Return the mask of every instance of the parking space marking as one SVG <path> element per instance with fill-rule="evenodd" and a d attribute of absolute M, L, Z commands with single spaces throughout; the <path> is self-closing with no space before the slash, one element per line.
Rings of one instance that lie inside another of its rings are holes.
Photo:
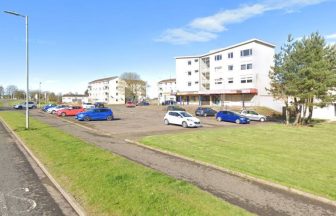
<path fill-rule="evenodd" d="M 34 200 L 16 195 L 15 193 L 21 192 L 20 195 L 23 191 L 23 193 L 27 193 L 30 191 L 29 188 L 18 188 L 11 191 L 6 194 L 0 192 L 1 216 L 8 216 L 10 212 L 11 213 L 17 214 L 28 213 L 34 209 L 36 208 L 37 204 Z M 26 204 L 27 204 L 28 207 L 27 208 L 23 210 L 20 210 L 14 209 L 18 206 L 8 206 L 7 200 L 9 200 L 12 199 L 16 201 L 21 201 Z"/>

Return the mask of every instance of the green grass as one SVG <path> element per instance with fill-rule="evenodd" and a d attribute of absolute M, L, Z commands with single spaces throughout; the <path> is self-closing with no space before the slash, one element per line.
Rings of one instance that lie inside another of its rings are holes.
<path fill-rule="evenodd" d="M 23 128 L 24 124 L 24 118 L 23 114 L 16 112 L 2 112 L 0 114 L 5 120 L 26 143 L 29 147 L 46 166 L 51 173 L 63 187 L 71 193 L 82 205 L 87 210 L 90 215 L 248 215 L 249 213 L 237 207 L 231 205 L 205 192 L 190 184 L 183 181 L 177 180 L 110 153 L 80 140 L 57 129 L 42 123 L 34 119 L 31 119 L 31 130 L 26 130 Z"/>
<path fill-rule="evenodd" d="M 144 144 L 169 151 L 195 159 L 213 164 L 260 178 L 273 181 L 288 186 L 323 196 L 332 199 L 336 201 L 336 124 L 323 123 L 310 127 L 294 127 L 282 125 L 262 125 L 249 127 L 231 128 L 224 128 L 200 131 L 198 130 L 181 134 L 162 135 L 145 137 L 140 141 Z"/>

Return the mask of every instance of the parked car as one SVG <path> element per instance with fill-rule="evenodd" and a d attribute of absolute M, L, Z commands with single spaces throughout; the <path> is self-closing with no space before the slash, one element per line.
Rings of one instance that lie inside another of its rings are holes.
<path fill-rule="evenodd" d="M 178 106 L 168 106 L 167 109 L 167 111 L 187 111 L 183 108 Z"/>
<path fill-rule="evenodd" d="M 70 107 L 67 105 L 57 105 L 59 106 L 52 107 L 48 109 L 47 108 L 47 112 L 51 114 L 55 114 L 58 110 L 64 109 Z"/>
<path fill-rule="evenodd" d="M 136 104 L 138 106 L 149 106 L 150 105 L 149 102 L 145 101 L 142 101 Z"/>
<path fill-rule="evenodd" d="M 26 102 L 23 103 L 15 105 L 14 106 L 15 109 L 25 109 L 26 107 Z M 35 102 L 28 102 L 28 108 L 30 109 L 34 109 L 38 107 L 36 105 Z"/>
<path fill-rule="evenodd" d="M 96 108 L 95 107 L 95 105 L 91 103 L 87 103 L 83 102 L 82 105 L 83 108 L 87 110 L 88 109 Z"/>
<path fill-rule="evenodd" d="M 260 114 L 254 111 L 250 110 L 242 110 L 240 114 L 243 116 L 244 116 L 250 119 L 251 120 L 253 120 L 263 122 L 267 120 L 266 116 Z"/>
<path fill-rule="evenodd" d="M 78 106 L 74 106 L 66 108 L 56 111 L 56 115 L 59 116 L 64 116 L 62 117 L 69 116 L 76 116 L 77 114 L 85 111 L 82 107 Z"/>
<path fill-rule="evenodd" d="M 76 119 L 80 121 L 84 121 L 99 120 L 113 120 L 114 118 L 112 110 L 108 108 L 92 108 L 94 109 L 90 109 L 84 112 L 82 112 L 76 115 Z"/>
<path fill-rule="evenodd" d="M 180 125 L 185 128 L 190 127 L 200 127 L 201 125 L 200 121 L 199 119 L 194 117 L 190 114 L 184 111 L 168 111 L 165 116 L 164 119 L 164 123 L 167 125 L 172 124 L 176 125 Z"/>
<path fill-rule="evenodd" d="M 250 122 L 250 120 L 249 119 L 245 117 L 240 115 L 240 114 L 230 111 L 220 111 L 216 114 L 216 118 L 218 121 L 222 121 L 233 122 L 239 124 L 249 124 Z"/>
<path fill-rule="evenodd" d="M 176 101 L 172 100 L 168 100 L 163 102 L 162 101 L 162 105 L 175 105 L 176 103 Z"/>
<path fill-rule="evenodd" d="M 105 108 L 105 104 L 101 102 L 97 102 L 94 104 L 95 108 Z"/>
<path fill-rule="evenodd" d="M 46 112 L 47 110 L 48 109 L 52 107 L 56 107 L 58 105 L 56 104 L 49 104 L 45 105 L 43 108 L 42 106 L 42 110 Z"/>
<path fill-rule="evenodd" d="M 133 101 L 128 101 L 126 104 L 127 109 L 128 108 L 132 108 L 136 107 L 136 103 L 132 102 Z"/>
<path fill-rule="evenodd" d="M 214 110 L 214 109 L 206 107 L 198 107 L 195 112 L 195 115 L 198 116 L 205 116 L 203 117 L 211 116 L 215 116 L 217 112 L 217 111 Z"/>

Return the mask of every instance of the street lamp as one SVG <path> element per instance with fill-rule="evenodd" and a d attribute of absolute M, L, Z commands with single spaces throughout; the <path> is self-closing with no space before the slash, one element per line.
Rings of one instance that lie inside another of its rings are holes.
<path fill-rule="evenodd" d="M 17 16 L 25 18 L 26 34 L 26 129 L 29 129 L 29 105 L 28 107 L 29 99 L 29 51 L 28 28 L 28 16 L 22 15 L 18 13 L 11 11 L 3 11 L 8 14 Z"/>

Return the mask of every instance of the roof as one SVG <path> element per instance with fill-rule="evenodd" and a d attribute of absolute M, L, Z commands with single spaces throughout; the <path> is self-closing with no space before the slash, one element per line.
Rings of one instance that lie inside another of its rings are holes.
<path fill-rule="evenodd" d="M 159 81 L 158 83 L 163 83 L 176 82 L 176 79 L 174 78 L 172 79 L 167 79 Z"/>
<path fill-rule="evenodd" d="M 202 55 L 188 56 L 183 56 L 175 57 L 175 59 L 193 58 L 198 58 L 206 56 L 220 52 L 231 49 L 254 42 L 262 45 L 267 46 L 271 48 L 275 48 L 276 47 L 275 45 L 255 38 L 253 39 L 252 39 L 236 44 L 223 48 L 218 49 L 209 51 L 208 53 Z"/>
<path fill-rule="evenodd" d="M 66 94 L 62 95 L 62 97 L 88 97 L 86 95 L 72 94 Z"/>
<path fill-rule="evenodd" d="M 113 80 L 119 77 L 115 76 L 112 76 L 114 77 L 101 78 L 101 79 L 94 80 L 88 83 L 91 84 L 101 82 Z"/>

